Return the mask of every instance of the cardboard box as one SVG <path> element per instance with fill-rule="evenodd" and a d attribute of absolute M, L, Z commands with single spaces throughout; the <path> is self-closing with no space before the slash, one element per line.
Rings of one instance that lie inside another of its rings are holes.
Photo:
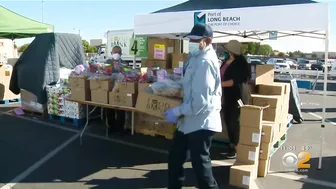
<path fill-rule="evenodd" d="M 256 165 L 243 165 L 237 164 L 230 167 L 230 185 L 236 186 L 242 188 L 248 189 L 252 188 L 254 181 L 257 177 L 257 169 Z"/>
<path fill-rule="evenodd" d="M 109 92 L 105 90 L 91 90 L 91 101 L 94 102 L 98 103 L 107 104 L 109 103 Z"/>
<path fill-rule="evenodd" d="M 250 146 L 239 144 L 237 146 L 237 161 L 240 162 L 248 164 L 256 164 L 258 163 L 259 155 L 259 147 Z"/>
<path fill-rule="evenodd" d="M 262 142 L 260 146 L 260 150 L 259 159 L 261 160 L 265 160 L 269 159 L 269 154 L 270 156 L 272 145 L 273 147 L 272 143 L 264 143 Z"/>
<path fill-rule="evenodd" d="M 273 121 L 275 122 L 279 121 L 281 115 L 282 103 L 282 96 L 280 95 L 260 95 L 252 94 L 252 104 L 254 105 L 261 106 L 265 106 L 269 105 L 269 108 L 265 109 L 263 113 L 263 120 L 269 121 Z"/>
<path fill-rule="evenodd" d="M 186 61 L 187 57 L 188 59 L 188 54 L 181 53 L 177 52 L 173 52 L 175 53 L 169 54 L 170 58 L 168 59 L 170 59 L 172 64 L 172 68 L 183 67 L 183 62 Z"/>
<path fill-rule="evenodd" d="M 272 84 L 274 81 L 274 65 L 256 65 L 256 70 L 255 83 L 256 85 L 263 84 Z"/>
<path fill-rule="evenodd" d="M 181 104 L 182 100 L 178 99 L 169 98 L 156 95 L 145 92 L 139 92 L 138 97 L 136 105 L 136 109 L 141 112 L 147 113 L 147 114 L 162 118 L 164 118 L 163 114 L 166 110 L 170 108 L 175 107 Z"/>
<path fill-rule="evenodd" d="M 148 55 L 147 55 L 149 59 L 167 60 L 168 58 L 167 54 L 175 52 L 174 51 L 174 48 L 175 44 L 173 39 L 154 38 L 149 38 L 148 41 Z"/>
<path fill-rule="evenodd" d="M 160 121 L 161 122 L 155 121 L 154 123 L 155 131 L 159 133 L 170 135 L 173 135 L 177 128 L 176 124 L 169 123 Z"/>
<path fill-rule="evenodd" d="M 261 142 L 266 143 L 271 143 L 273 142 L 274 132 L 274 122 L 264 121 L 263 120 L 262 127 L 262 133 Z"/>
<path fill-rule="evenodd" d="M 160 120 L 161 119 L 144 113 L 136 112 L 135 113 L 135 129 L 139 131 L 139 130 L 143 129 L 155 131 L 155 122 Z M 162 121 L 164 121 L 163 119 Z"/>
<path fill-rule="evenodd" d="M 263 112 L 266 107 L 262 107 L 250 105 L 245 105 L 241 107 L 240 124 L 245 126 L 246 127 L 250 127 L 260 129 L 262 128 L 262 124 L 261 126 L 262 120 Z"/>
<path fill-rule="evenodd" d="M 119 93 L 109 92 L 109 104 L 114 105 L 120 106 L 133 107 L 135 106 L 136 99 L 137 95 L 136 94 L 126 93 Z"/>
<path fill-rule="evenodd" d="M 258 88 L 258 94 L 263 95 L 283 95 L 285 92 L 285 87 L 286 86 L 277 84 L 277 82 L 272 83 L 274 84 L 267 84 L 259 85 Z"/>
<path fill-rule="evenodd" d="M 140 92 L 145 90 L 143 89 L 146 89 L 151 86 L 151 83 L 138 83 L 138 91 Z"/>
<path fill-rule="evenodd" d="M 6 69 L 6 66 L 0 65 L 0 100 L 9 100 L 16 99 L 20 98 L 20 95 L 17 95 L 11 92 L 9 88 L 11 77 L 11 75 L 12 73 Z"/>
<path fill-rule="evenodd" d="M 109 91 L 111 91 L 113 87 L 113 85 L 111 80 L 90 80 L 90 89 L 93 90 Z"/>
<path fill-rule="evenodd" d="M 75 100 L 84 101 L 91 101 L 91 92 L 89 88 L 71 88 L 71 99 Z"/>
<path fill-rule="evenodd" d="M 138 92 L 138 83 L 128 82 L 119 82 L 118 84 L 119 92 L 123 93 L 134 94 Z"/>
<path fill-rule="evenodd" d="M 266 159 L 268 160 L 259 160 L 258 167 L 258 177 L 264 177 L 268 174 L 270 166 L 270 159 Z"/>
<path fill-rule="evenodd" d="M 142 67 L 154 68 L 158 67 L 162 69 L 168 69 L 172 68 L 171 62 L 167 61 L 169 60 L 164 60 L 148 59 L 143 59 L 142 62 Z"/>
<path fill-rule="evenodd" d="M 245 126 L 241 125 L 240 130 L 239 144 L 250 146 L 257 147 L 260 145 L 261 139 L 261 129 L 248 127 L 243 127 Z"/>
<path fill-rule="evenodd" d="M 38 103 L 37 98 L 37 96 L 33 94 L 26 90 L 21 89 L 20 91 L 21 97 L 21 105 L 23 110 L 26 110 L 32 112 L 45 113 L 47 108 L 46 104 L 42 104 Z"/>
<path fill-rule="evenodd" d="M 70 77 L 69 77 L 69 86 L 72 88 L 89 88 L 89 84 L 91 83 L 87 80 L 87 78 Z"/>

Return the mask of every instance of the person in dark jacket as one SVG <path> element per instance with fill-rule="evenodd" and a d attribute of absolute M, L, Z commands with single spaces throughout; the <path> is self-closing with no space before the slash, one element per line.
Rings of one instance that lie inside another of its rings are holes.
<path fill-rule="evenodd" d="M 242 99 L 243 94 L 243 84 L 247 83 L 251 76 L 250 69 L 248 63 L 244 57 L 241 52 L 241 44 L 236 40 L 232 40 L 224 46 L 224 55 L 225 59 L 223 64 L 221 66 L 220 70 L 222 85 L 222 89 L 223 93 L 222 98 L 222 108 L 221 112 L 222 120 L 222 124 L 226 125 L 230 142 L 230 149 L 227 155 L 228 158 L 236 158 L 236 147 L 239 141 L 240 127 L 240 110 L 238 102 L 239 99 Z"/>
<path fill-rule="evenodd" d="M 108 117 L 108 123 L 110 127 L 109 131 L 121 134 L 124 134 L 124 129 L 126 114 L 126 112 L 122 110 L 106 109 L 107 119 Z M 122 50 L 120 46 L 114 46 L 111 53 L 112 55 L 112 61 L 114 65 L 115 63 L 113 62 L 117 62 L 117 64 L 121 64 L 122 60 L 121 61 Z M 119 70 L 113 69 L 114 74 L 115 73 L 121 71 Z M 116 65 L 113 66 L 116 67 Z"/>

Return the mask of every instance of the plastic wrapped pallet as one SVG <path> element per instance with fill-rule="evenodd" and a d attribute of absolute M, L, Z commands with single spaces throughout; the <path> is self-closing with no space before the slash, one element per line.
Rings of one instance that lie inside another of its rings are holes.
<path fill-rule="evenodd" d="M 65 97 L 70 94 L 70 90 L 67 86 L 61 85 L 55 85 L 51 86 L 47 86 L 46 88 L 47 94 L 47 104 L 48 114 L 52 115 L 61 116 L 65 116 Z"/>

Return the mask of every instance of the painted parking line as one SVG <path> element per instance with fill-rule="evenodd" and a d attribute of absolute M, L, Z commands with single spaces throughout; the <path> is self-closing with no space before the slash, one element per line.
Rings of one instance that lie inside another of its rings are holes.
<path fill-rule="evenodd" d="M 45 156 L 40 160 L 35 163 L 30 167 L 23 172 L 12 180 L 10 183 L 8 183 L 0 188 L 1 189 L 11 189 L 17 184 L 21 181 L 23 180 L 33 172 L 53 157 L 72 142 L 79 137 L 79 133 L 77 133 L 59 146 L 57 147 Z"/>
<path fill-rule="evenodd" d="M 309 114 L 313 116 L 322 120 L 323 118 L 323 117 L 311 112 L 306 112 Z M 327 119 L 325 121 L 335 126 L 336 126 L 336 123 L 331 121 Z"/>

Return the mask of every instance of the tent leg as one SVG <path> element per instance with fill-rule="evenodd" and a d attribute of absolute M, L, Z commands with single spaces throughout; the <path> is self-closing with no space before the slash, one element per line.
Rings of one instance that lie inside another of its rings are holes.
<path fill-rule="evenodd" d="M 324 77 L 323 102 L 323 112 L 321 128 L 321 133 L 320 140 L 321 138 L 320 145 L 320 151 L 318 165 L 318 170 L 322 170 L 322 166 L 323 148 L 324 136 L 324 132 L 326 117 L 326 106 L 327 100 L 326 102 L 327 86 L 327 81 L 328 71 L 325 69 L 324 73 Z M 329 55 L 329 23 L 326 31 L 325 46 L 325 68 L 327 66 Z"/>

